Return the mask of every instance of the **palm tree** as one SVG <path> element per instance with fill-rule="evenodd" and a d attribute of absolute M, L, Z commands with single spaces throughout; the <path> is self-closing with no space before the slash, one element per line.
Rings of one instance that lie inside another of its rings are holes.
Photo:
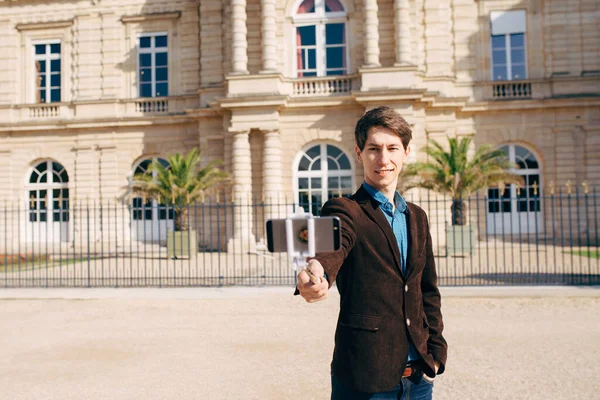
<path fill-rule="evenodd" d="M 130 187 L 132 197 L 144 197 L 144 202 L 148 199 L 153 199 L 160 203 L 172 207 L 174 214 L 174 231 L 189 231 L 188 220 L 189 205 L 197 201 L 203 201 L 206 195 L 210 193 L 229 182 L 230 177 L 228 173 L 217 168 L 221 161 L 217 160 L 210 162 L 206 167 L 199 169 L 197 168 L 201 160 L 201 153 L 196 149 L 192 149 L 185 157 L 179 153 L 167 157 L 169 165 L 164 167 L 158 159 L 154 159 L 146 172 L 142 174 L 136 174 Z"/>
<path fill-rule="evenodd" d="M 518 167 L 510 162 L 502 150 L 494 150 L 488 145 L 482 145 L 477 149 L 472 157 L 467 156 L 472 140 L 471 135 L 460 138 L 448 138 L 449 148 L 447 152 L 438 141 L 433 140 L 423 149 L 430 161 L 407 164 L 402 171 L 401 180 L 404 190 L 418 187 L 432 190 L 438 193 L 448 195 L 452 198 L 451 212 L 452 216 L 452 225 L 466 225 L 466 207 L 464 199 L 480 189 L 514 183 L 523 184 L 523 177 L 508 171 L 512 168 Z"/>

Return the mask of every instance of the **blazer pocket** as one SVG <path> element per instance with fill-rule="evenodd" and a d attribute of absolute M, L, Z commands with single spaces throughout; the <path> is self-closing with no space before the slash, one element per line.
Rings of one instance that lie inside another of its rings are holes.
<path fill-rule="evenodd" d="M 379 317 L 360 314 L 345 314 L 341 316 L 339 325 L 342 327 L 350 328 L 375 332 L 375 331 L 379 331 L 382 319 Z"/>

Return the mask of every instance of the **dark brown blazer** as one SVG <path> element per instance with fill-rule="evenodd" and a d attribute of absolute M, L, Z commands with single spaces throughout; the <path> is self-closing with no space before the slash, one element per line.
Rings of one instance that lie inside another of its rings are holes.
<path fill-rule="evenodd" d="M 434 359 L 441 363 L 438 375 L 444 371 L 447 354 L 447 344 L 442 335 L 443 326 L 440 297 L 427 217 L 424 211 L 413 203 L 408 203 L 408 226 L 409 240 L 406 277 L 402 275 L 398 245 L 392 228 L 376 202 L 362 186 L 351 198 L 337 198 L 329 200 L 322 208 L 321 216 L 336 216 L 341 219 L 342 233 L 342 246 L 339 251 L 330 253 L 318 253 L 315 258 L 321 262 L 328 277 L 330 285 L 335 281 L 340 293 L 340 310 L 335 337 L 335 346 L 331 370 L 332 374 L 345 385 L 355 390 L 365 392 L 379 392 L 389 390 L 399 384 L 407 361 L 410 339 L 425 363 L 424 370 L 429 376 L 434 377 Z"/>

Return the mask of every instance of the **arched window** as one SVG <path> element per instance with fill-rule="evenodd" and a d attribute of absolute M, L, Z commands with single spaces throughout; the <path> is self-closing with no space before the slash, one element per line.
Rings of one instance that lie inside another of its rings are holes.
<path fill-rule="evenodd" d="M 152 199 L 144 200 L 142 197 L 132 199 L 131 213 L 132 223 L 132 232 L 134 239 L 145 242 L 150 242 L 154 243 L 166 240 L 168 230 L 173 228 L 173 209 Z M 158 160 L 164 167 L 169 168 L 170 166 L 167 160 L 159 157 L 143 159 L 134 166 L 132 180 L 134 180 L 137 174 L 143 174 L 152 173 L 154 179 L 156 179 L 156 172 L 149 169 L 154 159 Z"/>
<path fill-rule="evenodd" d="M 346 20 L 347 14 L 345 8 L 339 0 L 304 0 L 299 5 L 293 18 L 295 30 L 296 46 L 296 65 L 298 77 L 307 77 L 337 75 L 343 75 L 347 73 L 347 45 Z"/>
<path fill-rule="evenodd" d="M 353 172 L 349 157 L 340 149 L 332 144 L 316 144 L 298 154 L 295 168 L 296 174 L 296 199 L 299 205 L 310 211 L 316 216 L 320 208 L 325 201 L 333 197 L 350 196 L 353 192 Z"/>
<path fill-rule="evenodd" d="M 50 217 L 52 222 L 68 222 L 69 218 L 69 191 L 68 187 L 69 177 L 65 168 L 59 163 L 51 160 L 47 160 L 39 163 L 32 169 L 28 181 L 29 222 L 45 222 L 49 221 Z"/>
<path fill-rule="evenodd" d="M 507 155 L 510 161 L 519 166 L 510 172 L 523 176 L 524 182 L 523 188 L 516 185 L 508 185 L 503 188 L 488 188 L 488 233 L 525 233 L 543 230 L 542 208 L 540 196 L 541 188 L 541 169 L 535 154 L 525 147 L 515 144 L 510 144 L 500 147 Z"/>
<path fill-rule="evenodd" d="M 140 197 L 133 199 L 132 206 L 132 216 L 133 220 L 163 220 L 167 219 L 167 214 L 169 214 L 169 219 L 173 219 L 173 212 L 171 208 L 167 213 L 167 207 L 163 204 L 159 204 L 154 200 L 147 200 L 146 202 Z M 153 161 L 153 157 L 148 159 L 145 159 L 138 163 L 134 170 L 132 179 L 135 179 L 135 175 L 149 173 L 149 168 Z M 165 167 L 168 169 L 170 167 L 169 162 L 165 159 L 159 157 L 155 158 Z M 156 176 L 156 172 L 152 172 L 154 179 Z"/>
<path fill-rule="evenodd" d="M 69 240 L 69 190 L 68 186 L 69 176 L 64 166 L 54 160 L 45 160 L 36 164 L 32 169 L 26 181 L 28 220 L 26 231 L 27 241 L 34 242 L 64 242 Z"/>

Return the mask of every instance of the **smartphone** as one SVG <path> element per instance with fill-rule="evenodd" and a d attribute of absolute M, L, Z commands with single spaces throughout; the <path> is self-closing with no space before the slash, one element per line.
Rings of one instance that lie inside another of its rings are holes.
<path fill-rule="evenodd" d="M 315 252 L 328 252 L 340 250 L 341 242 L 341 238 L 340 219 L 337 217 L 314 217 L 315 241 Z M 275 219 L 267 221 L 266 225 L 267 233 L 268 250 L 271 252 L 287 252 L 286 223 L 286 219 Z M 308 251 L 308 240 L 307 219 L 292 219 L 293 232 L 295 233 L 294 242 L 295 251 Z"/>

